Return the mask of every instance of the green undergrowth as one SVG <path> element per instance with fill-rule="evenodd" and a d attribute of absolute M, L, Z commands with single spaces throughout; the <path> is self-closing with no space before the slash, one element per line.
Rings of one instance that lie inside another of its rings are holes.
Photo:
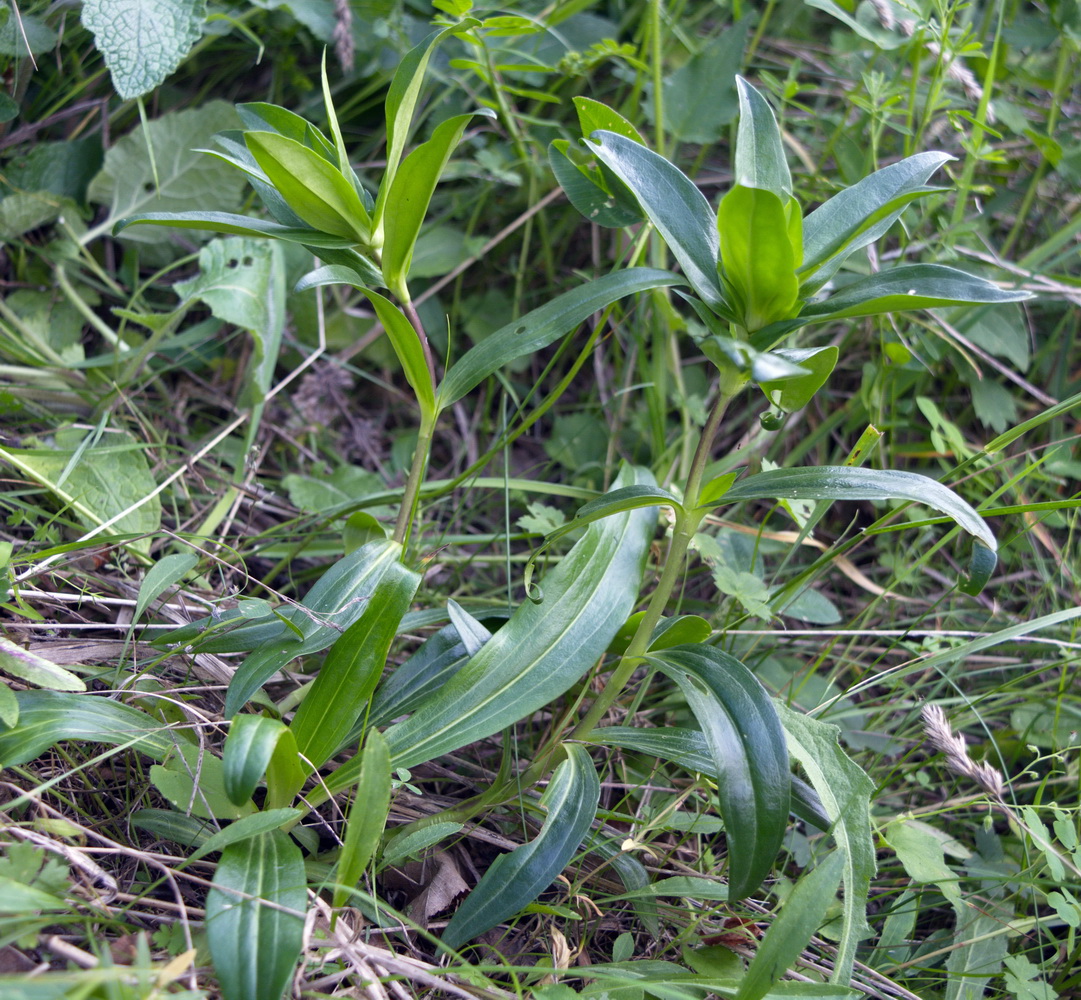
<path fill-rule="evenodd" d="M 0 1 L 0 469 L 0 997 L 89 998 L 469 995 L 681 1000 L 793 996 L 1048 1000 L 1077 994 L 1081 897 L 1078 492 L 1078 256 L 1077 10 L 1070 3 L 562 3 L 506 8 L 321 0 L 85 0 L 79 5 Z"/>

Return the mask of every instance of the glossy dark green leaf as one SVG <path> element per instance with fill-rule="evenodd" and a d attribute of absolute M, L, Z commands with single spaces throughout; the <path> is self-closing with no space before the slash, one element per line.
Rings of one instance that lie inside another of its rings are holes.
<path fill-rule="evenodd" d="M 913 264 L 898 267 L 857 280 L 823 301 L 808 304 L 800 312 L 800 320 L 830 321 L 847 318 L 971 303 L 999 303 L 1024 301 L 1033 297 L 1027 292 L 1001 288 L 986 280 L 957 269 L 935 264 Z"/>
<path fill-rule="evenodd" d="M 275 830 L 224 848 L 206 903 L 206 928 L 211 957 L 224 1000 L 279 1000 L 288 985 L 301 950 L 307 897 L 305 871 L 300 849 L 283 833 Z"/>
<path fill-rule="evenodd" d="M 289 769 L 288 760 L 279 761 L 277 778 L 279 787 L 283 781 L 293 787 L 275 790 L 273 806 L 283 806 L 281 799 L 291 798 L 302 786 L 306 772 L 300 767 L 295 740 L 286 725 L 279 720 L 255 715 L 238 715 L 233 718 L 223 750 L 224 789 L 230 800 L 238 806 L 248 802 L 270 766 L 275 754 L 280 752 L 287 757 L 292 757 L 293 767 Z"/>
<path fill-rule="evenodd" d="M 360 754 L 360 768 L 355 796 L 349 811 L 336 876 L 339 885 L 334 889 L 333 904 L 336 908 L 344 905 L 350 894 L 350 888 L 357 884 L 379 845 L 389 811 L 391 790 L 391 772 L 389 751 L 381 733 L 375 728 L 369 730 L 364 747 Z"/>
<path fill-rule="evenodd" d="M 742 898 L 755 890 L 771 871 L 787 828 L 791 782 L 784 735 L 772 700 L 745 665 L 713 646 L 687 645 L 648 654 L 647 658 L 678 683 L 701 728 L 717 769 L 718 800 L 727 835 L 729 892 L 732 899 Z"/>
<path fill-rule="evenodd" d="M 451 624 L 441 629 L 431 637 L 379 687 L 373 700 L 370 717 L 371 725 L 382 725 L 397 717 L 407 714 L 425 697 L 448 681 L 472 656 L 455 626 Z M 510 615 L 510 611 L 499 611 L 499 617 L 505 620 Z M 489 614 L 485 620 L 492 621 Z"/>
<path fill-rule="evenodd" d="M 549 163 L 557 180 L 570 202 L 588 221 L 607 228 L 621 228 L 641 222 L 646 218 L 637 201 L 623 183 L 613 176 L 608 191 L 601 184 L 601 174 L 594 175 L 587 165 L 581 165 L 573 161 L 568 140 L 554 140 L 549 147 Z"/>
<path fill-rule="evenodd" d="M 269 626 L 272 631 L 236 671 L 226 696 L 225 713 L 230 719 L 273 673 L 296 658 L 326 649 L 361 616 L 370 595 L 382 577 L 398 565 L 400 546 L 388 540 L 374 540 L 342 559 L 316 583 L 300 605 L 285 613 L 303 635 L 303 640 L 298 640 L 279 623 L 274 626 L 261 622 L 250 627 L 261 637 Z"/>
<path fill-rule="evenodd" d="M 489 376 L 517 358 L 529 355 L 549 345 L 572 330 L 595 313 L 621 298 L 635 293 L 682 283 L 682 279 L 671 272 L 646 268 L 629 268 L 614 272 L 579 286 L 501 328 L 468 351 L 447 373 L 437 395 L 438 409 L 443 410 L 464 396 Z"/>
<path fill-rule="evenodd" d="M 245 132 L 244 137 L 246 144 L 259 165 L 293 211 L 309 225 L 320 231 L 352 239 L 355 243 L 364 244 L 369 240 L 371 220 L 352 182 L 322 156 L 296 140 L 272 132 Z"/>
<path fill-rule="evenodd" d="M 871 798 L 875 791 L 874 784 L 861 768 L 846 755 L 839 745 L 840 731 L 838 727 L 782 706 L 780 711 L 790 753 L 802 767 L 819 797 L 830 823 L 830 829 L 843 860 L 844 906 L 842 924 L 832 982 L 847 984 L 852 973 L 858 942 L 870 933 L 865 914 L 870 887 L 876 871 L 876 860 L 871 821 Z"/>
<path fill-rule="evenodd" d="M 962 592 L 971 596 L 977 596 L 988 583 L 997 565 L 998 558 L 996 552 L 974 541 L 967 577 L 959 582 L 958 589 Z"/>
<path fill-rule="evenodd" d="M 416 148 L 404 159 L 395 175 L 386 201 L 382 258 L 382 271 L 388 287 L 403 299 L 416 242 L 437 184 L 451 154 L 457 146 L 466 127 L 474 116 L 469 113 L 450 118 L 437 126 L 430 139 Z M 477 112 L 494 118 L 494 113 L 486 108 Z"/>
<path fill-rule="evenodd" d="M 742 77 L 737 76 L 736 81 L 740 110 L 733 170 L 735 184 L 772 192 L 782 203 L 792 195 L 791 178 L 784 152 L 781 133 L 771 107 L 764 97 Z"/>
<path fill-rule="evenodd" d="M 795 274 L 795 259 L 788 235 L 786 213 L 781 199 L 770 190 L 736 185 L 722 199 L 718 212 L 720 255 L 725 277 L 734 292 L 732 304 L 744 328 L 751 332 L 795 314 L 798 295 L 798 281 Z"/>
<path fill-rule="evenodd" d="M 655 512 L 649 508 L 620 513 L 590 525 L 583 536 L 543 580 L 545 597 L 542 603 L 524 602 L 509 620 L 448 682 L 420 702 L 409 719 L 389 728 L 385 733 L 395 767 L 409 767 L 487 737 L 542 708 L 561 695 L 599 659 L 637 601 L 646 551 L 655 526 Z M 651 477 L 643 470 L 629 469 L 621 475 L 617 488 L 631 479 L 646 485 Z"/>
<path fill-rule="evenodd" d="M 154 759 L 162 760 L 181 743 L 188 743 L 186 736 L 174 732 L 161 721 L 138 709 L 102 696 L 37 690 L 15 691 L 18 708 L 18 724 L 12 729 L 0 729 L 0 768 L 16 766 L 32 760 L 59 741 L 71 739 L 120 747 L 130 747 Z"/>
<path fill-rule="evenodd" d="M 719 245 L 714 213 L 705 197 L 693 182 L 663 157 L 632 140 L 612 132 L 595 133 L 595 141 L 589 142 L 588 147 L 636 196 L 642 208 L 676 257 L 695 292 L 711 307 L 724 302 L 717 273 Z"/>
<path fill-rule="evenodd" d="M 420 581 L 420 576 L 395 560 L 371 585 L 363 612 L 333 645 L 297 712 L 291 725 L 299 752 L 314 768 L 318 768 L 330 758 L 362 713 L 382 675 L 391 643 L 395 637 L 399 623 L 409 607 Z"/>
<path fill-rule="evenodd" d="M 994 537 L 978 513 L 949 488 L 928 477 L 913 473 L 891 470 L 880 470 L 846 466 L 826 466 L 815 468 L 776 469 L 750 476 L 735 484 L 722 499 L 725 504 L 754 499 L 847 500 L 882 500 L 899 499 L 921 503 L 948 515 L 961 527 L 984 543 L 992 551 L 998 549 Z"/>
<path fill-rule="evenodd" d="M 637 752 L 670 761 L 693 773 L 703 774 L 717 781 L 720 776 L 703 733 L 697 730 L 674 727 L 663 727 L 640 729 L 626 726 L 596 728 L 589 735 L 589 741 Z M 832 822 L 815 790 L 796 776 L 792 774 L 790 812 L 825 833 L 831 830 Z M 802 759 L 793 752 L 797 760 Z M 782 715 L 782 723 L 787 716 Z"/>
<path fill-rule="evenodd" d="M 833 904 L 842 869 L 843 855 L 834 851 L 816 867 L 798 881 L 779 912 L 773 919 L 736 993 L 735 1000 L 762 1000 L 794 964 L 822 923 L 829 906 Z"/>
<path fill-rule="evenodd" d="M 824 347 L 814 348 L 777 349 L 773 353 L 806 370 L 807 374 L 778 381 L 763 381 L 759 383 L 762 390 L 771 403 L 786 412 L 791 413 L 803 408 L 826 382 L 836 365 L 839 353 L 837 346 L 831 345 Z"/>
<path fill-rule="evenodd" d="M 553 882 L 578 850 L 596 814 L 600 793 L 600 783 L 593 763 L 583 747 L 570 743 L 564 747 L 568 757 L 556 769 L 540 801 L 547 813 L 541 830 L 531 842 L 497 857 L 456 911 L 441 938 L 450 948 L 456 948 L 521 910 Z"/>
<path fill-rule="evenodd" d="M 349 247 L 356 241 L 351 237 L 334 236 L 315 230 L 284 226 L 278 223 L 226 212 L 179 212 L 175 213 L 146 213 L 121 219 L 113 227 L 114 236 L 130 225 L 147 224 L 177 228 L 202 230 L 255 237 L 268 237 L 315 247 Z"/>
<path fill-rule="evenodd" d="M 810 273 L 838 255 L 843 257 L 877 240 L 892 226 L 906 206 L 916 199 L 934 190 L 924 186 L 931 175 L 953 157 L 943 152 L 923 152 L 876 171 L 856 184 L 839 192 L 805 218 L 803 229 L 804 260 L 800 272 Z"/>

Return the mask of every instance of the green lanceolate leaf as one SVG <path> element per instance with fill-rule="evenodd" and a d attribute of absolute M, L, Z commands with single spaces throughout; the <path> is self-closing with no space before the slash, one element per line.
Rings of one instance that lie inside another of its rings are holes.
<path fill-rule="evenodd" d="M 198 563 L 198 556 L 191 552 L 182 552 L 164 556 L 156 561 L 147 571 L 140 586 L 133 620 L 138 621 L 150 604 L 166 590 L 184 578 Z"/>
<path fill-rule="evenodd" d="M 263 131 L 276 133 L 301 143 L 321 155 L 333 165 L 337 158 L 335 146 L 331 144 L 323 133 L 304 118 L 280 106 L 263 102 L 250 102 L 235 105 L 236 111 L 246 129 L 252 131 Z"/>
<path fill-rule="evenodd" d="M 838 319 L 973 303 L 1000 303 L 1024 301 L 1033 297 L 1027 292 L 1001 288 L 986 280 L 957 269 L 935 264 L 914 264 L 901 266 L 857 280 L 823 301 L 805 305 L 800 314 L 800 320 L 829 321 Z"/>
<path fill-rule="evenodd" d="M 608 106 L 587 97 L 574 97 L 572 100 L 576 110 L 582 136 L 587 137 L 600 130 L 613 132 L 644 146 L 644 141 L 635 127 L 620 114 Z"/>
<path fill-rule="evenodd" d="M 792 196 L 791 178 L 784 152 L 781 134 L 771 107 L 763 96 L 742 77 L 736 76 L 740 112 L 733 172 L 736 185 L 765 190 L 774 193 L 782 203 Z"/>
<path fill-rule="evenodd" d="M 608 274 L 560 295 L 544 305 L 500 329 L 469 350 L 447 373 L 436 397 L 440 412 L 460 399 L 489 376 L 513 360 L 536 352 L 569 332 L 593 314 L 621 298 L 635 293 L 682 283 L 682 279 L 671 272 L 647 268 L 630 268 Z"/>
<path fill-rule="evenodd" d="M 588 143 L 588 147 L 633 193 L 648 217 L 676 257 L 694 290 L 706 303 L 715 308 L 724 303 L 717 272 L 719 245 L 714 213 L 705 197 L 692 181 L 666 159 L 635 141 L 613 132 L 597 132 L 595 140 Z"/>
<path fill-rule="evenodd" d="M 245 132 L 244 138 L 248 148 L 271 182 L 292 210 L 309 225 L 318 230 L 337 236 L 351 238 L 355 243 L 366 244 L 370 237 L 371 220 L 352 182 L 322 156 L 298 141 L 270 132 Z"/>
<path fill-rule="evenodd" d="M 224 789 L 230 800 L 237 805 L 248 803 L 279 749 L 286 755 L 291 755 L 295 766 L 292 770 L 292 788 L 275 795 L 276 800 L 292 796 L 303 784 L 306 772 L 299 765 L 295 740 L 287 726 L 281 720 L 253 715 L 238 715 L 233 718 L 223 750 Z"/>
<path fill-rule="evenodd" d="M 943 152 L 923 152 L 877 171 L 832 197 L 804 220 L 803 231 L 804 260 L 800 271 L 810 273 L 836 256 L 844 257 L 881 237 L 894 223 L 908 204 L 933 190 L 924 186 L 931 175 L 953 157 Z"/>
<path fill-rule="evenodd" d="M 344 237 L 331 235 L 312 229 L 291 227 L 268 221 L 237 214 L 221 212 L 179 212 L 175 213 L 145 213 L 120 219 L 112 229 L 115 236 L 131 225 L 146 224 L 174 228 L 193 229 L 255 237 L 268 237 L 315 247 L 349 248 L 357 241 L 351 236 Z"/>
<path fill-rule="evenodd" d="M 426 696 L 447 682 L 473 655 L 455 626 L 451 624 L 441 629 L 430 638 L 378 688 L 372 703 L 370 725 L 381 725 L 396 717 L 407 714 Z M 479 651 L 478 634 L 472 639 Z M 499 616 L 505 619 L 510 612 L 501 611 Z"/>
<path fill-rule="evenodd" d="M 389 810 L 391 789 L 391 771 L 389 750 L 381 733 L 375 728 L 369 730 L 365 745 L 360 755 L 360 769 L 355 797 L 349 811 L 336 877 L 339 884 L 334 890 L 333 904 L 336 908 L 345 904 L 350 894 L 349 888 L 356 885 L 379 845 Z"/>
<path fill-rule="evenodd" d="M 778 349 L 771 353 L 780 356 L 805 370 L 807 374 L 777 381 L 763 381 L 759 383 L 763 392 L 773 405 L 786 412 L 791 413 L 803 408 L 826 382 L 836 365 L 839 353 L 837 346 L 830 345 L 825 347 L 800 349 Z"/>
<path fill-rule="evenodd" d="M 589 740 L 607 746 L 614 746 L 670 761 L 691 772 L 705 775 L 718 782 L 721 778 L 704 734 L 698 730 L 673 727 L 638 729 L 627 726 L 597 728 L 589 734 Z M 792 774 L 790 812 L 821 831 L 829 832 L 832 823 L 815 790 Z M 650 649 L 666 648 L 655 643 Z"/>
<path fill-rule="evenodd" d="M 455 949 L 523 908 L 551 884 L 578 850 L 595 816 L 599 800 L 600 784 L 593 762 L 581 745 L 566 745 L 567 758 L 556 769 L 539 803 L 548 811 L 541 830 L 531 842 L 497 858 L 455 913 L 443 934 L 444 943 Z"/>
<path fill-rule="evenodd" d="M 803 768 L 818 794 L 830 822 L 830 828 L 840 854 L 843 858 L 844 913 L 841 933 L 831 981 L 847 985 L 851 976 L 858 942 L 870 932 L 865 915 L 870 884 L 876 870 L 875 848 L 871 832 L 870 801 L 876 787 L 863 770 L 846 755 L 839 745 L 840 729 L 783 706 L 779 710 L 790 754 Z"/>
<path fill-rule="evenodd" d="M 652 508 L 621 513 L 589 526 L 583 536 L 544 580 L 544 601 L 524 603 L 498 632 L 444 685 L 420 702 L 409 719 L 389 728 L 385 733 L 395 767 L 410 767 L 489 736 L 536 711 L 563 693 L 599 659 L 633 608 L 638 593 L 646 550 L 656 522 Z M 631 478 L 648 481 L 648 472 L 628 469 L 621 477 L 621 483 Z"/>
<path fill-rule="evenodd" d="M 383 672 L 391 643 L 420 583 L 420 576 L 396 561 L 387 568 L 372 588 L 362 614 L 332 646 L 312 686 L 301 704 L 291 725 L 299 752 L 314 768 L 320 767 L 336 750 L 366 706 Z"/>
<path fill-rule="evenodd" d="M 22 679 L 37 687 L 60 691 L 84 691 L 87 687 L 80 677 L 46 659 L 0 635 L 0 671 Z"/>
<path fill-rule="evenodd" d="M 624 184 L 608 172 L 607 178 L 599 167 L 594 174 L 588 165 L 576 162 L 572 157 L 568 140 L 554 140 L 549 147 L 549 163 L 558 182 L 571 203 L 588 221 L 607 228 L 621 228 L 642 222 L 645 217 L 636 200 Z"/>
<path fill-rule="evenodd" d="M 799 880 L 773 920 L 736 992 L 735 1000 L 762 1000 L 793 964 L 819 928 L 829 906 L 834 902 L 836 889 L 841 876 L 842 858 L 839 853 L 831 853 L 815 868 Z"/>
<path fill-rule="evenodd" d="M 178 742 L 185 742 L 184 737 L 174 733 L 160 721 L 133 707 L 99 696 L 38 690 L 15 692 L 19 710 L 17 727 L 0 731 L 0 768 L 15 766 L 32 760 L 59 741 L 70 739 L 119 746 L 129 746 L 159 761 L 176 748 Z"/>
<path fill-rule="evenodd" d="M 921 503 L 947 514 L 961 527 L 994 551 L 997 547 L 994 537 L 979 513 L 947 487 L 928 477 L 917 474 L 893 470 L 879 470 L 845 466 L 826 466 L 815 468 L 776 469 L 750 476 L 734 485 L 722 498 L 724 504 L 753 499 L 858 500 L 879 500 L 900 499 Z"/>
<path fill-rule="evenodd" d="M 475 19 L 467 18 L 456 25 L 432 32 L 403 58 L 394 74 L 385 103 L 385 113 L 387 133 L 387 166 L 379 191 L 373 216 L 373 230 L 377 243 L 381 240 L 386 202 L 405 149 L 414 113 L 420 94 L 429 60 L 436 47 L 445 39 L 479 24 Z"/>
<path fill-rule="evenodd" d="M 686 645 L 648 654 L 647 658 L 678 683 L 703 732 L 717 770 L 719 808 L 725 824 L 729 855 L 729 898 L 739 899 L 754 891 L 770 871 L 778 853 L 788 822 L 791 780 L 783 732 L 772 700 L 751 672 L 735 658 L 712 646 Z"/>
<path fill-rule="evenodd" d="M 229 846 L 223 851 L 206 904 L 206 929 L 214 968 L 225 1000 L 279 1000 L 288 985 L 301 950 L 306 902 L 306 877 L 300 849 L 283 833 L 275 830 Z"/>
<path fill-rule="evenodd" d="M 386 200 L 382 257 L 382 272 L 388 286 L 401 298 L 405 298 L 405 288 L 417 238 L 437 184 L 450 156 L 460 141 L 465 128 L 472 119 L 473 114 L 462 114 L 449 119 L 436 127 L 430 139 L 413 150 L 401 164 L 395 176 Z M 494 113 L 486 108 L 476 113 L 494 117 Z"/>
<path fill-rule="evenodd" d="M 676 513 L 683 514 L 683 507 L 678 498 L 665 489 L 656 486 L 639 484 L 612 490 L 579 508 L 572 520 L 547 535 L 543 544 L 532 555 L 525 571 L 525 585 L 528 592 L 530 587 L 534 563 L 552 542 L 572 531 L 599 520 L 626 511 L 667 505 Z"/>
<path fill-rule="evenodd" d="M 380 294 L 360 285 L 356 285 L 372 304 L 404 371 L 407 380 L 413 389 L 425 421 L 433 421 L 435 416 L 435 391 L 432 374 L 429 369 L 418 334 L 408 319 L 395 304 Z"/>
<path fill-rule="evenodd" d="M 329 646 L 360 617 L 371 594 L 380 580 L 399 563 L 400 546 L 389 540 L 375 540 L 363 546 L 341 560 L 312 588 L 301 606 L 292 609 L 284 615 L 301 634 L 302 639 L 280 624 L 260 623 L 253 626 L 253 631 L 270 629 L 271 633 L 237 670 L 226 694 L 225 715 L 231 718 L 273 673 L 299 656 L 321 651 Z"/>
<path fill-rule="evenodd" d="M 721 263 L 725 278 L 734 291 L 734 303 L 740 325 L 750 332 L 794 315 L 799 290 L 792 245 L 788 236 L 786 213 L 781 199 L 771 191 L 736 185 L 722 199 L 718 212 Z"/>
<path fill-rule="evenodd" d="M 294 822 L 303 815 L 303 810 L 296 808 L 274 808 L 242 817 L 203 841 L 195 852 L 188 858 L 189 862 L 215 852 L 224 851 L 227 847 L 275 830 Z"/>

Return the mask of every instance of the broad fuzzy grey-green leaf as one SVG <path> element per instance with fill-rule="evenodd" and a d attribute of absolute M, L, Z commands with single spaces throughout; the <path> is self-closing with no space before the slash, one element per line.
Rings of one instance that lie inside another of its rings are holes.
<path fill-rule="evenodd" d="M 115 90 L 123 99 L 134 99 L 151 91 L 175 71 L 202 34 L 207 15 L 206 0 L 83 0 L 82 22 L 94 35 L 95 43 L 109 68 Z"/>
<path fill-rule="evenodd" d="M 212 101 L 199 107 L 166 114 L 133 131 L 115 143 L 106 154 L 103 168 L 89 186 L 88 198 L 91 202 L 108 206 L 108 218 L 90 231 L 92 235 L 107 233 L 120 218 L 146 212 L 178 212 L 213 209 L 226 212 L 239 206 L 241 193 L 246 182 L 243 174 L 228 164 L 194 150 L 210 145 L 215 132 L 237 127 L 237 113 L 225 101 Z M 169 230 L 152 226 L 136 228 L 126 233 L 124 238 L 148 243 L 167 242 L 171 237 Z M 147 145 L 153 146 L 157 174 L 156 181 Z"/>

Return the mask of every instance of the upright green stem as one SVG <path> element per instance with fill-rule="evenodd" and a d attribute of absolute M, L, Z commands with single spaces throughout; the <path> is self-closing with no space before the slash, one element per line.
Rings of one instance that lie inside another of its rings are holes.
<path fill-rule="evenodd" d="M 434 421 L 422 420 L 412 464 L 406 480 L 401 504 L 392 539 L 404 547 L 408 546 L 411 531 L 419 500 L 420 491 L 427 469 L 434 428 Z"/>
<path fill-rule="evenodd" d="M 427 411 L 427 407 L 422 406 L 422 416 L 417 443 L 409 473 L 406 480 L 401 504 L 392 539 L 407 548 L 419 500 L 420 491 L 427 469 L 437 413 Z M 404 310 L 420 341 L 433 388 L 438 384 L 435 365 L 429 342 L 418 314 L 408 294 L 408 290 L 403 287 L 397 293 Z"/>
<path fill-rule="evenodd" d="M 683 573 L 687 550 L 706 511 L 697 511 L 703 476 L 711 455 L 713 442 L 726 409 L 742 383 L 722 377 L 720 392 L 700 437 L 684 491 L 684 510 L 677 513 L 671 542 L 660 578 L 641 621 L 625 652 L 602 691 L 586 714 L 570 734 L 570 738 L 581 737 L 594 729 L 626 686 L 648 648 L 651 637 Z"/>

